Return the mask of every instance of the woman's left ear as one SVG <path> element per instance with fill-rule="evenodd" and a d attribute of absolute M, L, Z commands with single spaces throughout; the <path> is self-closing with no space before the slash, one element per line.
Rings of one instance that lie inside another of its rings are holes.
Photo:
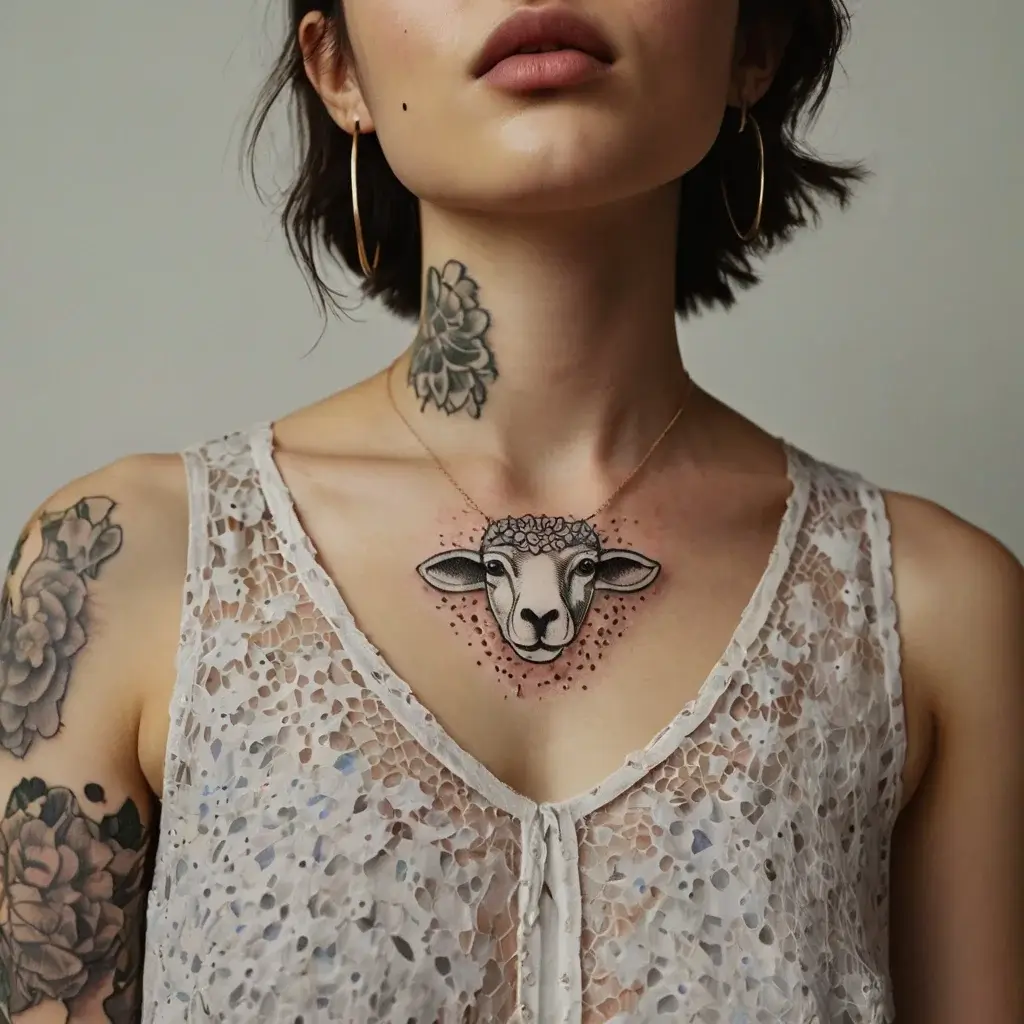
<path fill-rule="evenodd" d="M 755 22 L 740 26 L 738 32 L 729 104 L 738 107 L 745 105 L 753 106 L 767 93 L 781 65 L 792 35 L 792 25 L 789 19 L 776 16 L 762 18 Z"/>

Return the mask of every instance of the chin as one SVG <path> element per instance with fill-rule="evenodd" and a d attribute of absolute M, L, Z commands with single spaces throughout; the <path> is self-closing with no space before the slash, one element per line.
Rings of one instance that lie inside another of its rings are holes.
<path fill-rule="evenodd" d="M 658 168 L 658 158 L 638 159 L 637 141 L 625 125 L 609 124 L 607 114 L 602 118 L 603 124 L 595 125 L 594 120 L 570 111 L 547 112 L 538 117 L 526 112 L 491 130 L 472 134 L 454 147 L 445 147 L 427 166 L 423 160 L 397 160 L 392 163 L 407 188 L 422 199 L 438 206 L 509 214 L 555 213 L 595 208 L 642 194 L 685 172 L 677 158 L 668 169 Z M 457 162 L 445 157 L 448 152 L 458 152 Z M 409 175 L 399 173 L 408 167 Z"/>
<path fill-rule="evenodd" d="M 565 168 L 509 166 L 515 164 L 515 158 L 510 156 L 508 164 L 494 175 L 459 182 L 459 191 L 453 194 L 451 187 L 425 198 L 441 207 L 458 208 L 502 216 L 561 214 L 591 210 L 632 198 L 650 190 L 648 186 L 609 176 L 605 167 L 595 163 L 577 168 Z"/>
<path fill-rule="evenodd" d="M 600 205 L 645 190 L 647 184 L 626 130 L 606 126 L 603 131 L 586 130 L 575 124 L 561 124 L 553 117 L 547 125 L 505 126 L 493 151 L 496 160 L 486 162 L 493 170 L 495 181 L 508 200 L 555 209 Z"/>
<path fill-rule="evenodd" d="M 472 210 L 487 214 L 524 215 L 569 213 L 613 205 L 646 195 L 682 177 L 700 158 L 700 154 L 668 152 L 665 145 L 645 145 L 621 125 L 585 129 L 566 116 L 547 119 L 547 124 L 513 122 L 494 133 L 482 133 L 458 148 L 459 161 L 433 165 L 427 177 L 421 164 L 415 177 L 405 184 L 423 200 L 442 208 Z"/>

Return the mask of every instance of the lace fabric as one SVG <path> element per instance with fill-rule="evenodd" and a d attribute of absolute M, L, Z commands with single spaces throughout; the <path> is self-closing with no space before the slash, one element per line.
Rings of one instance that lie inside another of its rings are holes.
<path fill-rule="evenodd" d="M 881 494 L 860 477 L 787 447 L 793 491 L 772 559 L 724 656 L 699 693 L 659 735 L 596 788 L 560 804 L 535 804 L 508 788 L 450 739 L 359 630 L 303 532 L 273 458 L 270 427 L 261 426 L 185 452 L 192 504 L 192 533 L 155 878 L 149 904 L 143 1021 L 391 1022 L 499 1022 L 595 1024 L 672 1021 L 706 1024 L 881 1024 L 892 1019 L 887 943 L 889 843 L 899 803 L 904 734 L 888 526 Z"/>

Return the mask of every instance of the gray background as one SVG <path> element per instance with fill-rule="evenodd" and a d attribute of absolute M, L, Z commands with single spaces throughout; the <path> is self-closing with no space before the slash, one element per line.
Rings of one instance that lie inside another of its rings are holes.
<path fill-rule="evenodd" d="M 181 0 L 165 3 L 1 0 L 0 34 L 0 533 L 12 538 L 39 501 L 62 483 L 130 451 L 170 450 L 289 410 L 373 373 L 411 339 L 410 329 L 366 304 L 353 321 L 332 322 L 317 350 L 321 324 L 270 212 L 261 208 L 239 174 L 237 154 L 244 117 L 281 34 L 283 0 Z M 830 461 L 858 468 L 885 486 L 927 495 L 989 530 L 1023 556 L 1024 346 L 1022 147 L 1024 5 L 1015 0 L 876 0 L 855 6 L 854 36 L 833 96 L 811 139 L 828 155 L 865 157 L 876 172 L 849 214 L 828 211 L 821 226 L 769 261 L 767 282 L 731 313 L 707 316 L 679 330 L 687 360 L 701 383 L 767 427 Z M 285 168 L 286 135 L 277 131 L 279 179 Z"/>

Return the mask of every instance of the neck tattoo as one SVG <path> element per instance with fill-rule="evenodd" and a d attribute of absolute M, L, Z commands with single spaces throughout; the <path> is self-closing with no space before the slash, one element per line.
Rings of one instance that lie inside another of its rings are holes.
<path fill-rule="evenodd" d="M 595 512 L 581 518 L 541 514 L 493 517 L 484 511 L 454 477 L 400 409 L 392 390 L 393 365 L 386 376 L 387 393 L 396 414 L 471 510 L 485 522 L 479 542 L 470 547 L 447 547 L 416 566 L 421 579 L 442 596 L 438 608 L 448 613 L 457 635 L 467 634 L 469 646 L 479 646 L 520 697 L 552 687 L 566 690 L 587 670 L 594 671 L 613 637 L 621 637 L 628 608 L 634 610 L 662 571 L 659 562 L 621 545 L 622 537 L 614 536 L 615 546 L 608 545 L 593 523 L 640 473 L 683 414 L 695 385 L 689 376 L 679 408 L 637 465 Z M 487 396 L 487 386 L 498 378 L 493 354 L 485 339 L 492 317 L 478 305 L 477 286 L 461 263 L 450 260 L 442 270 L 428 269 L 427 305 L 411 355 L 409 381 L 424 410 L 429 403 L 451 415 L 461 410 L 478 420 Z M 611 598 L 596 627 L 590 620 L 597 595 Z M 614 534 L 624 533 L 625 521 L 612 519 L 610 525 Z M 537 676 L 536 668 L 555 669 Z"/>
<path fill-rule="evenodd" d="M 421 403 L 421 412 L 430 404 L 450 415 L 463 411 L 475 420 L 479 418 L 487 397 L 489 387 L 498 377 L 493 354 L 486 340 L 491 321 L 490 313 L 480 308 L 477 296 L 478 287 L 462 263 L 451 259 L 442 270 L 430 266 L 427 272 L 427 291 L 423 317 L 412 348 L 408 381 Z"/>

